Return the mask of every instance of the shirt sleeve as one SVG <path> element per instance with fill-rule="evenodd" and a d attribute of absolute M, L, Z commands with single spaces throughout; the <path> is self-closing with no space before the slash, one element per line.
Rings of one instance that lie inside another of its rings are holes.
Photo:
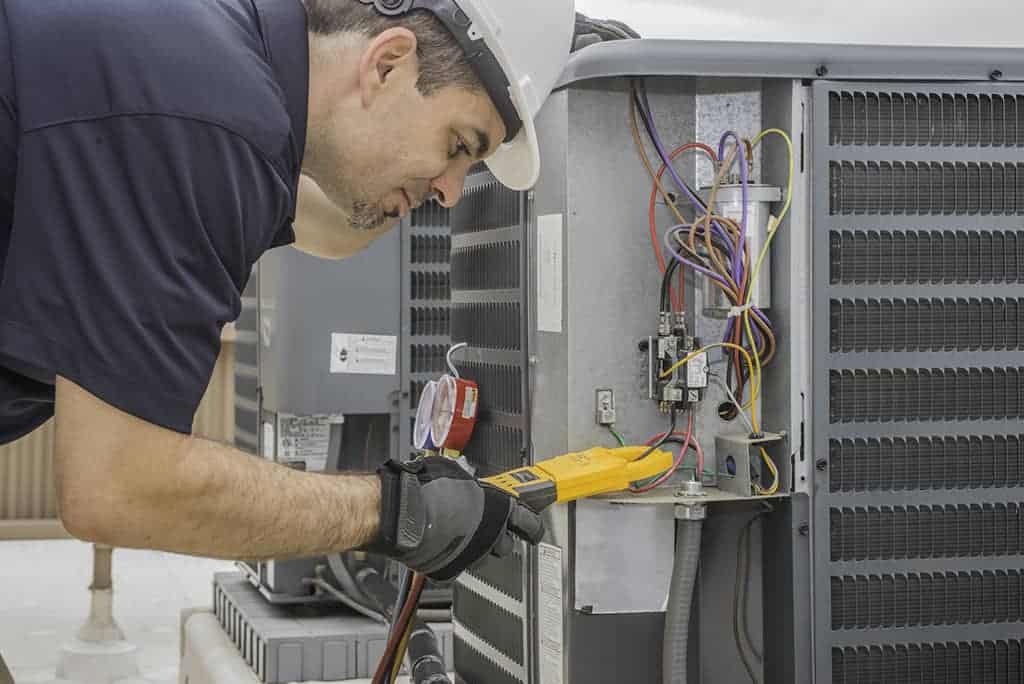
<path fill-rule="evenodd" d="M 3 281 L 0 285 L 0 353 L 50 374 L 66 377 L 109 404 L 152 423 L 187 434 L 219 353 L 221 327 L 239 316 L 242 291 L 258 256 L 272 245 L 288 241 L 293 192 L 269 159 L 238 135 L 211 123 L 166 116 L 124 116 L 63 124 L 23 134 L 15 195 L 15 214 Z"/>

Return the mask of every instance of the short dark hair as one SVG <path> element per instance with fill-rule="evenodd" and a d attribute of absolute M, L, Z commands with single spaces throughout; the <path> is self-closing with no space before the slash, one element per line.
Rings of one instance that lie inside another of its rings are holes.
<path fill-rule="evenodd" d="M 308 16 L 308 29 L 311 34 L 329 35 L 341 32 L 354 32 L 372 39 L 389 28 L 400 27 L 408 29 L 416 35 L 418 43 L 417 53 L 420 69 L 417 88 L 423 95 L 428 96 L 447 86 L 455 86 L 474 91 L 483 91 L 483 85 L 468 63 L 462 50 L 448 29 L 428 10 L 417 10 L 398 17 L 389 17 L 379 14 L 372 5 L 364 4 L 358 0 L 303 0 Z"/>

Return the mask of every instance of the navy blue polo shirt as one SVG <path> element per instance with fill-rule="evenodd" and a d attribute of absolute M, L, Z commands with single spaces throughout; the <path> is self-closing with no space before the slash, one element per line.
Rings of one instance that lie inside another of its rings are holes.
<path fill-rule="evenodd" d="M 221 328 L 240 314 L 240 296 L 256 260 L 267 248 L 292 242 L 298 181 L 305 142 L 308 93 L 308 45 L 305 10 L 297 0 L 0 0 L 0 444 L 19 438 L 52 416 L 54 376 L 64 376 L 111 405 L 153 423 L 187 434 L 219 353 Z"/>

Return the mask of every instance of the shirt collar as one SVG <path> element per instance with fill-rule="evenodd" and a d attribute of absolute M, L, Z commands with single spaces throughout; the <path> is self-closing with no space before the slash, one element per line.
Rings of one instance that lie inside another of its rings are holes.
<path fill-rule="evenodd" d="M 306 11 L 300 0 L 251 0 L 258 14 L 270 63 L 285 96 L 287 109 L 292 123 L 292 141 L 295 164 L 295 178 L 296 188 L 304 154 L 307 131 L 309 85 L 309 49 Z"/>

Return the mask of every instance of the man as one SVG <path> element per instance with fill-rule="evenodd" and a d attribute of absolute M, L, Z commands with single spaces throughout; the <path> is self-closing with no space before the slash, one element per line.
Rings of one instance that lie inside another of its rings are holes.
<path fill-rule="evenodd" d="M 325 476 L 294 471 L 188 435 L 218 352 L 220 328 L 240 312 L 240 296 L 255 261 L 268 248 L 287 244 L 327 258 L 353 255 L 433 194 L 446 207 L 457 203 L 469 166 L 486 158 L 499 178 L 520 189 L 534 184 L 539 163 L 532 120 L 553 85 L 569 52 L 574 16 L 571 0 L 203 0 L 0 1 L 0 443 L 18 439 L 55 415 L 57 488 L 63 525 L 76 537 L 118 547 L 137 547 L 223 558 L 267 559 L 318 555 L 366 546 L 436 578 L 451 578 L 489 552 L 508 549 L 512 532 L 535 541 L 542 530 L 535 516 L 498 491 L 481 486 L 444 458 L 415 466 L 385 465 L 377 475 Z"/>

